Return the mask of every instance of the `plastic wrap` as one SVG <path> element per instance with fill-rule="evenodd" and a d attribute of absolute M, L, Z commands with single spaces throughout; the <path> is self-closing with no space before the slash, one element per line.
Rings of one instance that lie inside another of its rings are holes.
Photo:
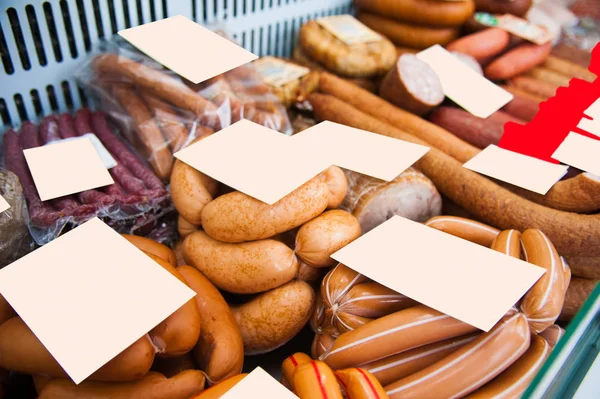
<path fill-rule="evenodd" d="M 392 181 L 388 182 L 350 171 L 345 171 L 349 186 L 348 191 L 341 208 L 350 212 L 359 220 L 362 228 L 363 234 L 373 229 L 395 215 L 401 216 L 418 222 L 422 222 L 441 213 L 442 200 L 439 193 L 431 181 L 419 171 L 409 168 Z"/>
<path fill-rule="evenodd" d="M 22 188 L 16 175 L 8 170 L 0 169 L 0 194 L 9 204 L 10 208 L 5 211 L 0 213 L 0 269 L 28 253 L 34 249 L 34 244 L 29 234 L 25 219 L 25 201 Z"/>
<path fill-rule="evenodd" d="M 119 233 L 147 235 L 160 242 L 169 242 L 176 237 L 175 221 L 168 220 L 174 210 L 167 189 L 160 180 L 142 160 L 121 140 L 116 136 L 105 114 L 101 112 L 92 113 L 85 109 L 77 112 L 73 118 L 70 114 L 52 115 L 44 118 L 38 126 L 30 122 L 24 122 L 18 133 L 11 128 L 3 135 L 2 152 L 2 162 L 5 168 L 14 173 L 19 179 L 27 205 L 23 216 L 32 237 L 37 244 L 44 245 L 59 236 L 64 229 L 72 228 L 94 217 L 99 217 Z M 88 134 L 94 134 L 118 164 L 108 170 L 116 184 L 46 201 L 41 201 L 26 162 L 23 150 L 48 144 L 57 140 L 71 139 Z"/>

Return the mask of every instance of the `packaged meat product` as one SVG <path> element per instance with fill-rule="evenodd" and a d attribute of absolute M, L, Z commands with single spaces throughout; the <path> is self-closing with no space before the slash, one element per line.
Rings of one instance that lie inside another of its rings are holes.
<path fill-rule="evenodd" d="M 410 167 L 391 182 L 384 181 L 350 171 L 345 171 L 349 184 L 348 192 L 341 207 L 354 215 L 359 221 L 364 234 L 376 227 L 395 215 L 401 216 L 415 221 L 422 222 L 441 213 L 442 200 L 439 193 L 431 181 L 420 172 Z"/>
<path fill-rule="evenodd" d="M 30 122 L 23 122 L 19 134 L 11 128 L 4 134 L 2 146 L 2 160 L 4 167 L 18 177 L 27 207 L 14 207 L 23 210 L 23 218 L 35 243 L 39 245 L 44 245 L 60 235 L 63 230 L 72 228 L 94 217 L 99 217 L 115 230 L 121 233 L 149 236 L 162 242 L 168 243 L 176 237 L 176 227 L 174 221 L 170 220 L 174 209 L 165 186 L 152 170 L 116 134 L 105 114 L 101 112 L 93 113 L 86 109 L 81 109 L 73 116 L 66 114 L 58 116 L 51 115 L 43 119 L 38 127 Z M 34 183 L 24 156 L 23 150 L 40 146 L 56 140 L 73 140 L 87 135 L 95 136 L 118 164 L 108 170 L 115 184 L 48 201 L 41 201 Z"/>

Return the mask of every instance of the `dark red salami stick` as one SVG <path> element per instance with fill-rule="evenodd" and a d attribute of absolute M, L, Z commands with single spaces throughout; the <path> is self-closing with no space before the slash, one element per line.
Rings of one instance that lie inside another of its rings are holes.
<path fill-rule="evenodd" d="M 22 125 L 19 136 L 20 140 L 20 144 L 23 150 L 38 147 L 42 144 L 41 143 L 40 138 L 38 133 L 38 129 L 36 125 L 26 120 Z"/>
<path fill-rule="evenodd" d="M 77 137 L 77 136 L 73 122 L 73 119 L 70 114 L 64 113 L 58 117 L 59 131 L 60 136 L 64 139 Z"/>
<path fill-rule="evenodd" d="M 41 201 L 29 171 L 23 154 L 23 150 L 19 141 L 19 136 L 11 129 L 5 133 L 3 140 L 3 153 L 5 166 L 19 178 L 28 206 L 29 215 L 33 224 L 39 227 L 49 227 L 60 218 L 60 214 L 53 209 L 50 205 Z"/>
<path fill-rule="evenodd" d="M 125 166 L 151 190 L 166 190 L 160 179 L 133 154 L 115 135 L 110 128 L 105 114 L 101 112 L 96 112 L 92 114 L 92 125 L 95 133 L 111 153 L 116 156 L 119 162 Z"/>
<path fill-rule="evenodd" d="M 147 191 L 142 181 L 133 176 L 125 166 L 121 164 L 119 159 L 117 158 L 118 165 L 108 170 L 114 181 L 119 183 L 127 192 L 138 195 L 143 195 Z M 85 108 L 76 113 L 75 118 L 75 127 L 76 133 L 80 136 L 86 133 L 93 132 L 89 124 L 91 112 Z M 108 151 L 112 153 L 112 151 L 107 147 Z M 116 154 L 110 154 L 114 157 Z"/>

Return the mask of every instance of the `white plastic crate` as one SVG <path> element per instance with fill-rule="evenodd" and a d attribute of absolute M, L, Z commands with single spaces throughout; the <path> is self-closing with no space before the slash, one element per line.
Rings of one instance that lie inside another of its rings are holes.
<path fill-rule="evenodd" d="M 0 51 L 2 72 L 0 76 L 0 118 L 3 125 L 17 125 L 24 120 L 38 120 L 42 116 L 55 112 L 62 112 L 86 106 L 86 99 L 73 78 L 73 72 L 95 43 L 102 38 L 109 37 L 119 30 L 175 15 L 183 15 L 205 25 L 222 24 L 242 46 L 260 56 L 266 55 L 289 56 L 295 45 L 298 28 L 307 20 L 324 16 L 351 12 L 351 0 L 53 0 L 30 2 L 26 0 L 0 0 L 2 15 L 0 21 Z"/>

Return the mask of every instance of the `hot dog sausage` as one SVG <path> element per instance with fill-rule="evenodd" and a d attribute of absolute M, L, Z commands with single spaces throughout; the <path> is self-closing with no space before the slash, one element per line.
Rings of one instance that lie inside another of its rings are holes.
<path fill-rule="evenodd" d="M 484 68 L 485 77 L 491 80 L 504 80 L 512 78 L 531 69 L 536 66 L 544 62 L 552 50 L 551 42 L 541 45 L 530 43 L 524 43 L 509 51 L 494 60 Z"/>
<path fill-rule="evenodd" d="M 347 293 L 350 288 L 356 284 L 368 281 L 369 279 L 342 264 L 338 264 L 326 275 L 321 284 L 321 297 L 326 307 L 332 307 Z"/>
<path fill-rule="evenodd" d="M 311 361 L 310 363 L 306 363 L 297 367 L 293 375 L 293 385 L 295 389 L 295 394 L 301 399 L 343 399 L 337 380 L 332 370 L 324 363 L 320 361 Z"/>
<path fill-rule="evenodd" d="M 447 46 L 446 47 L 448 51 L 457 51 L 471 56 L 480 62 L 490 57 L 492 57 L 498 54 L 508 47 L 510 40 L 510 35 L 507 31 L 497 28 L 484 29 L 484 30 L 467 35 L 454 41 Z"/>
<path fill-rule="evenodd" d="M 199 394 L 194 396 L 189 399 L 219 399 L 228 391 L 248 375 L 244 373 L 229 378 L 207 389 Z"/>
<path fill-rule="evenodd" d="M 348 188 L 348 181 L 342 169 L 334 165 L 327 169 L 323 174 L 323 176 L 327 185 L 329 194 L 328 209 L 334 209 L 339 207 L 345 198 Z"/>
<path fill-rule="evenodd" d="M 505 230 L 499 233 L 498 235 L 494 240 L 491 245 L 491 249 L 519 259 L 521 258 L 521 234 L 519 231 L 510 229 L 511 230 Z"/>
<path fill-rule="evenodd" d="M 486 247 L 490 247 L 493 241 L 500 232 L 499 230 L 490 226 L 469 219 L 453 216 L 437 216 L 428 220 L 425 224 L 426 225 L 472 242 L 482 245 Z"/>
<path fill-rule="evenodd" d="M 361 227 L 357 219 L 351 214 L 342 210 L 331 210 L 323 213 L 305 224 L 300 228 L 296 237 L 295 251 L 298 257 L 299 257 L 310 266 L 317 267 L 326 267 L 334 265 L 336 261 L 330 257 L 332 254 L 356 239 L 361 235 Z"/>
<path fill-rule="evenodd" d="M 475 339 L 478 333 L 441 341 L 396 354 L 376 361 L 361 365 L 360 367 L 367 370 L 374 375 L 381 384 L 385 386 L 424 369 L 432 365 Z"/>
<path fill-rule="evenodd" d="M 285 284 L 296 276 L 298 269 L 297 259 L 293 251 L 283 243 L 272 239 L 267 239 L 237 244 L 225 243 L 213 239 L 203 231 L 196 231 L 185 238 L 183 246 L 184 259 L 203 273 L 218 287 L 229 292 L 240 294 L 249 294 L 263 292 Z"/>
<path fill-rule="evenodd" d="M 335 337 L 331 335 L 322 333 L 317 333 L 314 338 L 312 343 L 311 350 L 311 356 L 316 359 L 322 355 L 329 350 L 335 341 Z"/>
<path fill-rule="evenodd" d="M 167 378 L 160 373 L 150 372 L 142 379 L 134 382 L 114 383 L 91 382 L 85 381 L 78 385 L 67 379 L 54 379 L 45 384 L 39 395 L 39 399 L 128 399 L 133 398 L 156 399 L 187 399 L 204 390 L 205 378 L 202 372 L 194 370 L 186 370 L 171 378 Z"/>
<path fill-rule="evenodd" d="M 521 397 L 551 352 L 551 347 L 541 336 L 532 335 L 529 349 L 513 364 L 501 374 L 492 381 L 472 394 L 467 396 L 468 399 L 482 399 L 504 397 Z"/>
<path fill-rule="evenodd" d="M 289 341 L 305 326 L 312 314 L 315 304 L 315 294 L 310 285 L 303 281 L 294 280 L 282 286 L 266 292 L 244 304 L 231 308 L 241 332 L 244 343 L 245 353 L 249 355 L 264 353 L 276 349 Z"/>
<path fill-rule="evenodd" d="M 494 378 L 505 370 L 527 351 L 530 343 L 530 331 L 525 315 L 518 313 L 504 318 L 493 328 L 442 360 L 410 376 L 384 387 L 390 399 L 407 398 L 459 398 L 476 390 Z"/>
<path fill-rule="evenodd" d="M 560 339 L 564 336 L 565 330 L 561 327 L 557 325 L 552 325 L 547 328 L 538 335 L 543 338 L 547 341 L 551 348 L 554 348 Z"/>
<path fill-rule="evenodd" d="M 338 310 L 358 316 L 373 318 L 378 318 L 407 308 L 416 305 L 417 302 L 378 283 L 374 282 L 364 282 L 366 283 L 357 284 L 350 288 L 346 294 L 338 301 Z"/>
<path fill-rule="evenodd" d="M 181 161 L 177 159 L 174 164 L 171 174 L 170 182 L 171 194 L 174 205 L 181 217 L 193 225 L 200 225 L 202 222 L 201 215 L 204 208 L 213 198 L 205 186 L 202 173 Z"/>
<path fill-rule="evenodd" d="M 301 365 L 312 362 L 312 358 L 304 353 L 299 352 L 290 356 L 283 361 L 281 369 L 282 373 L 282 383 L 293 391 L 294 389 L 292 385 L 293 379 L 293 375 L 296 369 Z"/>
<path fill-rule="evenodd" d="M 181 266 L 177 269 L 191 288 L 197 293 L 195 299 L 199 312 L 202 325 L 200 337 L 192 353 L 198 364 L 206 373 L 211 383 L 218 382 L 241 372 L 244 358 L 244 348 L 240 330 L 229 306 L 221 294 L 209 280 L 197 270 L 190 266 Z"/>
<path fill-rule="evenodd" d="M 381 359 L 394 354 L 428 344 L 474 332 L 476 328 L 425 306 L 419 305 L 382 317 L 354 330 L 340 335 L 329 351 L 319 358 L 335 369 L 355 366 Z"/>
<path fill-rule="evenodd" d="M 349 369 L 339 370 L 335 372 L 335 375 L 343 389 L 349 398 L 356 399 L 387 399 L 387 394 L 377 379 L 370 373 L 366 370 L 361 368 L 351 368 Z"/>
<path fill-rule="evenodd" d="M 331 308 L 326 311 L 326 317 L 332 319 L 332 324 L 340 333 L 344 333 L 348 331 L 351 331 L 364 325 L 374 320 L 375 319 L 358 316 L 353 314 L 339 311 L 331 312 Z"/>
<path fill-rule="evenodd" d="M 131 244 L 135 246 L 142 251 L 156 256 L 167 262 L 173 266 L 177 265 L 176 264 L 176 259 L 175 255 L 171 249 L 165 245 L 144 237 L 128 234 L 122 234 L 123 237 L 128 240 Z"/>
<path fill-rule="evenodd" d="M 194 347 L 200 335 L 201 325 L 200 316 L 194 298 L 192 298 L 148 333 L 151 339 L 158 350 L 158 355 L 167 356 L 178 356 L 188 352 Z M 173 265 L 151 254 L 146 254 L 184 284 L 187 284 L 184 278 L 176 269 Z"/>
<path fill-rule="evenodd" d="M 27 374 L 66 378 L 67 374 L 20 317 L 14 317 L 0 326 L 0 368 L 11 370 Z M 141 378 L 149 371 L 155 357 L 155 349 L 147 335 L 142 337 L 90 376 L 87 380 L 94 381 L 130 381 Z"/>
<path fill-rule="evenodd" d="M 323 212 L 327 207 L 329 198 L 327 185 L 320 174 L 274 204 L 269 205 L 240 192 L 234 192 L 220 196 L 205 206 L 201 214 L 202 225 L 207 234 L 218 241 L 236 243 L 264 239 L 300 226 Z"/>
<path fill-rule="evenodd" d="M 520 307 L 527 317 L 533 331 L 539 333 L 554 323 L 559 316 L 563 307 L 565 292 L 564 282 L 565 272 L 562 261 L 552 243 L 539 229 L 529 229 L 523 232 L 521 239 L 525 260 L 546 270 L 545 274 L 539 279 L 523 298 Z"/>

